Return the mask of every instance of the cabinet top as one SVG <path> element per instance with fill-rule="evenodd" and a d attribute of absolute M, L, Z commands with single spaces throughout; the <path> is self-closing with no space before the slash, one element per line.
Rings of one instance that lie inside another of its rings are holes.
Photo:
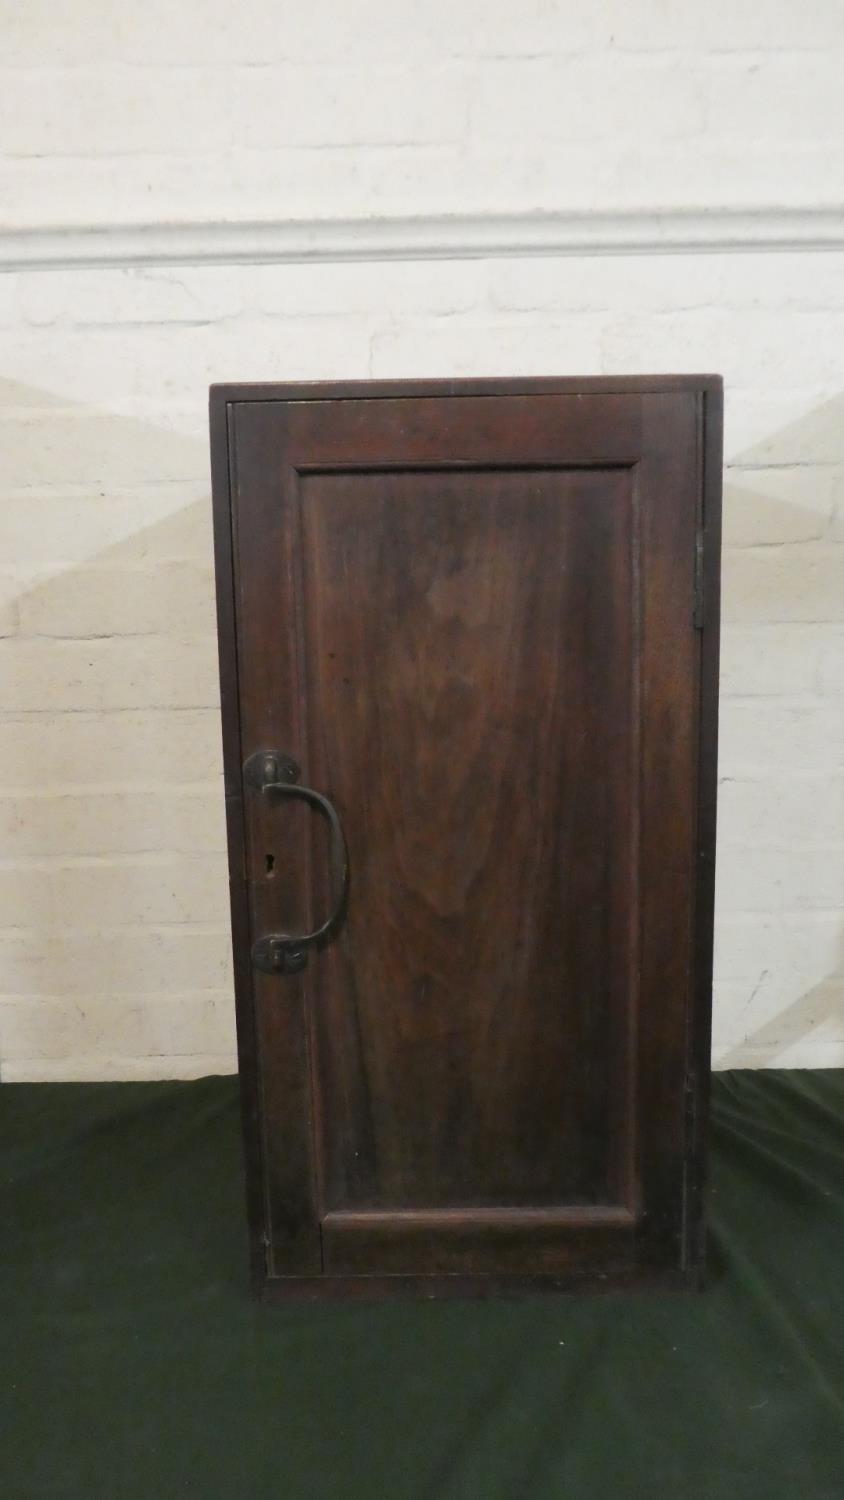
<path fill-rule="evenodd" d="M 212 406 L 234 402 L 300 401 L 305 400 L 392 399 L 452 396 L 502 396 L 568 394 L 661 394 L 681 391 L 720 394 L 723 389 L 723 376 L 711 373 L 614 376 L 509 377 L 444 379 L 218 383 L 210 386 L 210 401 Z"/>

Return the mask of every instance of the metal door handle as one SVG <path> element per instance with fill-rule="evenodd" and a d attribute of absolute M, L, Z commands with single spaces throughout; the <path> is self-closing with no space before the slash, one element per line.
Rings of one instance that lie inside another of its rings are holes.
<path fill-rule="evenodd" d="M 331 847 L 330 857 L 333 875 L 334 897 L 332 909 L 326 920 L 311 932 L 299 935 L 271 933 L 259 938 L 252 945 L 251 956 L 253 965 L 264 972 L 272 974 L 291 974 L 301 972 L 307 964 L 308 948 L 322 946 L 330 938 L 341 922 L 345 909 L 348 884 L 348 857 L 345 837 L 337 811 L 327 797 L 313 789 L 297 783 L 301 768 L 289 756 L 277 751 L 259 751 L 248 758 L 243 767 L 244 783 L 270 796 L 299 799 L 308 802 L 326 818 L 330 827 Z"/>

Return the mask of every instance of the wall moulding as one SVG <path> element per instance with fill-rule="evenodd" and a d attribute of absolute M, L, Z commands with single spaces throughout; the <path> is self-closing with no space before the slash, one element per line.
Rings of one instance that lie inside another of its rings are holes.
<path fill-rule="evenodd" d="M 191 264 L 281 263 L 510 258 L 573 255 L 640 255 L 844 250 L 844 204 L 840 207 L 652 210 L 385 217 L 174 222 L 16 227 L 0 230 L 0 269 L 8 271 Z"/>

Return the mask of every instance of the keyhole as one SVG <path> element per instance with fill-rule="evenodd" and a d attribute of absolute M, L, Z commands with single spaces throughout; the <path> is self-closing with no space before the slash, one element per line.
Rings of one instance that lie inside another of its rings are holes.
<path fill-rule="evenodd" d="M 267 875 L 271 877 L 274 873 L 275 858 L 273 853 L 267 853 L 265 857 L 266 871 Z"/>

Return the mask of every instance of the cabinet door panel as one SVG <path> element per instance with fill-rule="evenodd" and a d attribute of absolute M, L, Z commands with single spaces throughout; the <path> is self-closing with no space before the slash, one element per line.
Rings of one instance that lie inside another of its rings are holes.
<path fill-rule="evenodd" d="M 300 480 L 310 770 L 340 806 L 352 855 L 352 897 L 344 930 L 321 961 L 319 1000 L 313 1006 L 316 1073 L 323 1108 L 320 1140 L 325 1208 L 580 1204 L 620 1201 L 619 1131 L 610 1132 L 610 1097 L 624 1091 L 631 975 L 620 955 L 630 955 L 633 867 L 632 485 L 629 471 L 572 470 L 495 472 L 434 470 L 309 476 Z"/>
<path fill-rule="evenodd" d="M 700 961 L 697 821 L 700 631 L 695 629 L 695 577 L 701 527 L 704 392 L 691 388 L 546 390 L 385 393 L 224 394 L 226 478 L 216 477 L 218 543 L 233 595 L 238 767 L 227 736 L 227 770 L 233 825 L 246 833 L 232 853 L 233 903 L 251 938 L 317 927 L 334 899 L 325 825 L 305 804 L 269 796 L 240 778 L 240 765 L 257 751 L 279 750 L 299 762 L 302 781 L 330 797 L 344 825 L 351 874 L 343 923 L 298 974 L 266 974 L 238 962 L 238 1031 L 247 1044 L 244 1085 L 254 1221 L 271 1279 L 301 1292 L 309 1277 L 350 1287 L 362 1279 L 512 1278 L 635 1278 L 682 1271 L 689 1259 L 690 1047 L 694 1039 L 695 933 Z"/>

